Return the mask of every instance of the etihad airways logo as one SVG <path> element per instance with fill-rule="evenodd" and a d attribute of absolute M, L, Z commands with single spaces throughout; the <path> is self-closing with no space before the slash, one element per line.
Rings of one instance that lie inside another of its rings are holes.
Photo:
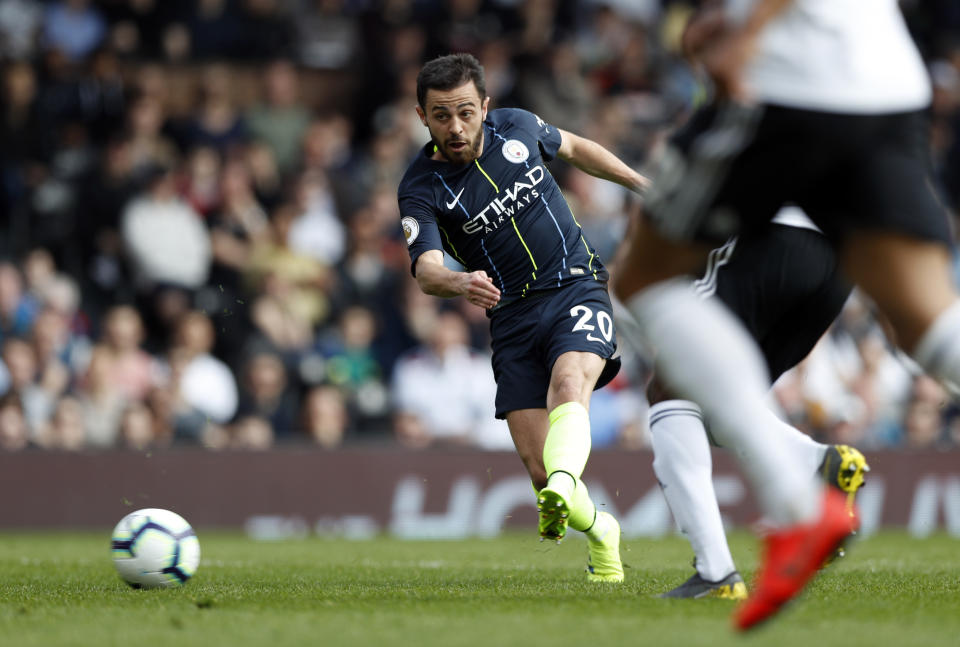
<path fill-rule="evenodd" d="M 504 193 L 497 196 L 481 211 L 462 226 L 464 233 L 471 234 L 482 232 L 487 233 L 496 229 L 507 219 L 513 216 L 541 195 L 536 187 L 542 182 L 545 176 L 545 171 L 542 166 L 538 165 L 525 172 L 523 176 L 527 181 L 519 180 L 515 182 L 512 188 L 505 189 Z"/>

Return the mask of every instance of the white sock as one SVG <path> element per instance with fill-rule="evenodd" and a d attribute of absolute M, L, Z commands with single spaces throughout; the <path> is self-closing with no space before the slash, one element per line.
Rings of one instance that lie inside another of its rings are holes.
<path fill-rule="evenodd" d="M 924 334 L 913 353 L 913 357 L 928 374 L 935 378 L 954 384 L 960 384 L 960 299 L 940 314 Z"/>
<path fill-rule="evenodd" d="M 699 407 L 690 401 L 671 400 L 654 404 L 650 410 L 650 427 L 654 457 L 653 467 L 665 498 L 678 525 L 691 544 L 696 558 L 695 566 L 700 576 L 709 581 L 718 581 L 736 570 L 728 545 L 712 482 L 712 461 L 709 444 Z"/>
<path fill-rule="evenodd" d="M 808 435 L 788 424 L 772 412 L 768 412 L 768 427 L 769 433 L 778 435 L 792 457 L 806 472 L 812 475 L 817 473 L 824 459 L 828 446 L 814 440 Z"/>
<path fill-rule="evenodd" d="M 641 331 L 657 352 L 656 369 L 659 376 L 678 393 L 698 403 L 711 421 L 711 431 L 719 443 L 734 450 L 764 514 L 775 524 L 786 525 L 810 520 L 819 513 L 820 489 L 813 476 L 799 465 L 781 437 L 770 433 L 765 423 L 768 411 L 764 398 L 770 382 L 759 349 L 733 315 L 714 299 L 700 299 L 685 280 L 672 280 L 657 284 L 633 296 L 627 304 Z"/>
<path fill-rule="evenodd" d="M 768 409 L 762 422 L 770 434 L 778 436 L 791 455 L 808 473 L 813 474 L 819 470 L 829 446 L 818 442 L 806 434 L 784 421 L 773 412 Z"/>

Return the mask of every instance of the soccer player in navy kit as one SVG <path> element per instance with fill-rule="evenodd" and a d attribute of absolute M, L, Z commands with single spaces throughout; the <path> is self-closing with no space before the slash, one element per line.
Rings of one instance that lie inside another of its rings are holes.
<path fill-rule="evenodd" d="M 471 54 L 453 54 L 426 63 L 418 78 L 418 114 L 432 138 L 411 164 L 398 187 L 398 201 L 415 277 L 424 293 L 442 297 L 462 296 L 489 311 L 494 372 L 497 383 L 496 416 L 506 419 L 516 447 L 538 492 L 540 537 L 561 540 L 568 525 L 588 535 L 588 577 L 591 581 L 622 582 L 618 523 L 609 513 L 598 512 L 580 478 L 590 452 L 589 395 L 615 376 L 619 363 L 605 268 L 586 238 L 545 164 L 556 156 L 588 173 L 639 191 L 647 181 L 599 144 L 554 127 L 530 112 L 513 108 L 489 111 L 482 68 Z M 458 261 L 466 271 L 452 271 L 443 265 L 444 251 Z"/>

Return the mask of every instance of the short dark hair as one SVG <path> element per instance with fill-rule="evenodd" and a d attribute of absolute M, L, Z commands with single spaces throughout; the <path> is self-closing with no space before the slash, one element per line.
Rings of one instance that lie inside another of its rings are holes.
<path fill-rule="evenodd" d="M 425 101 L 428 90 L 449 90 L 460 86 L 469 81 L 473 82 L 477 89 L 482 101 L 486 96 L 486 92 L 483 68 L 473 55 L 466 53 L 459 53 L 439 57 L 430 61 L 421 69 L 417 79 L 417 99 L 421 108 L 425 108 Z"/>

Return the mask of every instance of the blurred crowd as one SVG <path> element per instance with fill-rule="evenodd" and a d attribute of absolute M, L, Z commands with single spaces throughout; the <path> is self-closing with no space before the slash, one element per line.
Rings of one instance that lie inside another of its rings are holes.
<path fill-rule="evenodd" d="M 703 95 L 697 76 L 677 55 L 677 39 L 694 2 L 644 0 L 0 0 L 0 450 L 164 447 L 189 444 L 216 449 L 261 449 L 290 442 L 330 448 L 357 443 L 511 448 L 505 424 L 494 419 L 486 314 L 461 300 L 441 300 L 421 294 L 411 276 L 396 205 L 396 186 L 410 159 L 429 136 L 414 114 L 416 75 L 424 60 L 453 51 L 471 51 L 484 63 L 492 106 L 523 106 L 556 125 L 594 139 L 636 166 Z M 795 423 L 818 438 L 870 446 L 960 446 L 960 416 L 941 386 L 915 373 L 894 353 L 866 303 L 856 297 L 810 359 L 777 383 L 777 396 Z M 960 203 L 960 4 L 953 0 L 905 0 L 902 5 L 929 65 L 936 92 L 929 134 L 936 182 L 954 213 Z M 627 360 L 627 369 L 592 401 L 594 447 L 644 447 L 646 440 L 643 363 Z M 609 260 L 624 228 L 625 190 L 559 164 L 551 167 L 592 243 Z"/>

